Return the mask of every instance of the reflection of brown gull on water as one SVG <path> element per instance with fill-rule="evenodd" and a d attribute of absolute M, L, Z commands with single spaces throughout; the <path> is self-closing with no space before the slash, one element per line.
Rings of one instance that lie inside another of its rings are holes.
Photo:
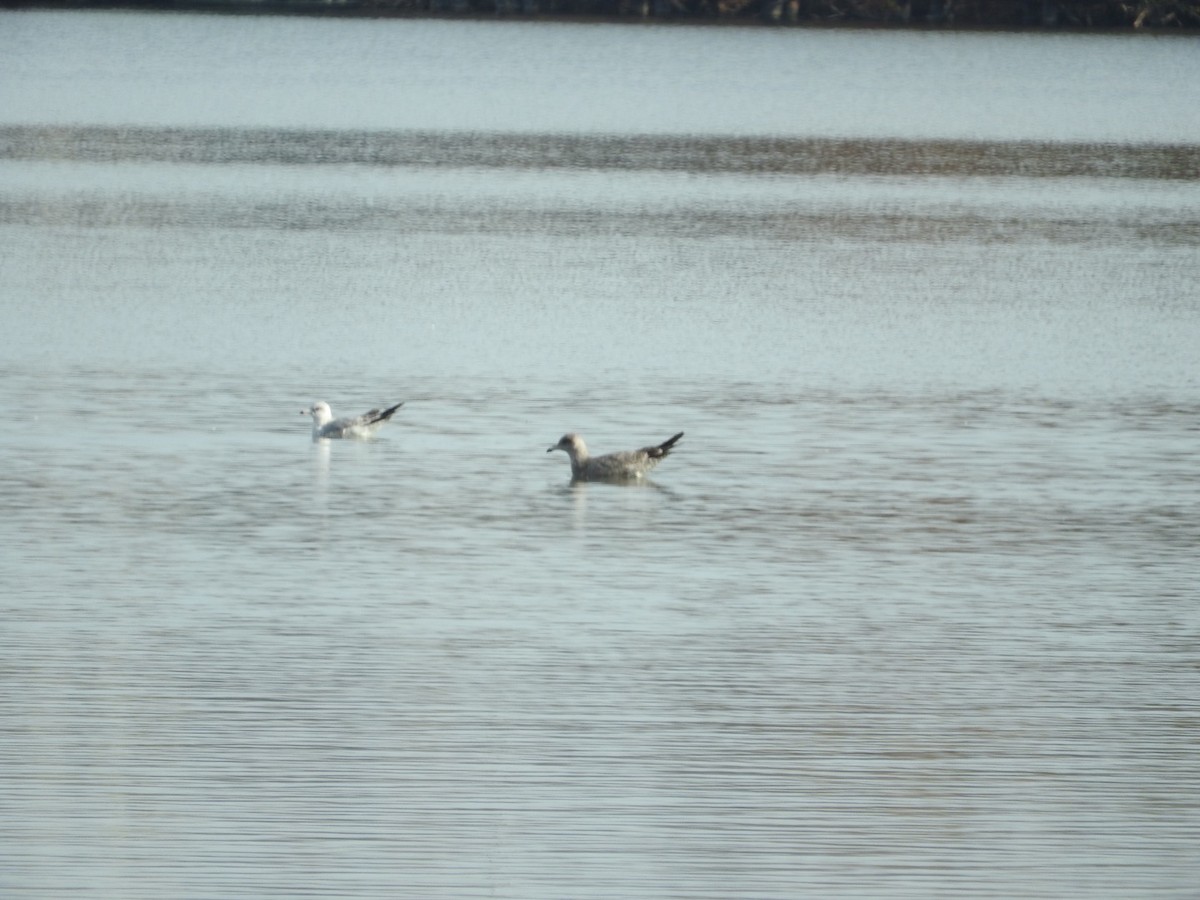
<path fill-rule="evenodd" d="M 648 446 L 634 451 L 622 451 L 591 457 L 581 435 L 568 433 L 546 451 L 564 450 L 570 458 L 573 479 L 577 481 L 615 481 L 640 479 L 666 457 L 682 436 L 681 431 L 659 445 Z"/>
<path fill-rule="evenodd" d="M 331 408 L 325 401 L 316 401 L 309 409 L 299 411 L 303 415 L 309 415 L 313 418 L 312 437 L 313 441 L 324 439 L 368 439 L 402 406 L 403 402 L 382 409 L 376 408 L 358 416 L 333 419 Z"/>

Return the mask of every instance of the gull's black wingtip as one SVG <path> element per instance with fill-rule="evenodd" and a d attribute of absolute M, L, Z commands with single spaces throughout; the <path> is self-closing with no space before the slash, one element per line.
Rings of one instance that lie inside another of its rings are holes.
<path fill-rule="evenodd" d="M 681 431 L 659 445 L 645 448 L 645 450 L 653 459 L 660 459 L 666 457 L 671 451 L 674 445 L 683 437 L 684 433 Z"/>

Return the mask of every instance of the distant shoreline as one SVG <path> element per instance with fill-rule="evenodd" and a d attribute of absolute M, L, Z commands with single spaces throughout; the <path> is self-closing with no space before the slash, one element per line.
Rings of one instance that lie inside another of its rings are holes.
<path fill-rule="evenodd" d="M 146 0 L 99 0 L 0 0 L 0 10 L 96 11 L 105 10 L 346 18 L 536 21 L 634 23 L 644 22 L 818 28 L 874 28 L 907 30 L 1012 31 L 1051 33 L 1151 33 L 1155 35 L 1194 35 L 1200 32 L 1200 0 L 935 0 Z"/>

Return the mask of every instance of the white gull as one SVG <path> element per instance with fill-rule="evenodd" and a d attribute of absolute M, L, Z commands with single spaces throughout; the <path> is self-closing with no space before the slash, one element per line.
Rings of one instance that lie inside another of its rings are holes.
<path fill-rule="evenodd" d="M 648 446 L 634 451 L 619 451 L 595 457 L 591 457 L 581 436 L 574 433 L 565 434 L 555 445 L 548 448 L 547 453 L 562 449 L 568 454 L 571 464 L 573 481 L 614 481 L 635 480 L 643 477 L 669 454 L 676 442 L 684 435 L 681 431 L 659 445 Z"/>
<path fill-rule="evenodd" d="M 372 409 L 361 415 L 334 419 L 329 405 L 322 400 L 313 403 L 309 409 L 299 411 L 303 415 L 309 415 L 313 418 L 312 435 L 313 442 L 323 439 L 368 439 L 402 406 L 403 402 L 382 409 L 378 408 Z"/>

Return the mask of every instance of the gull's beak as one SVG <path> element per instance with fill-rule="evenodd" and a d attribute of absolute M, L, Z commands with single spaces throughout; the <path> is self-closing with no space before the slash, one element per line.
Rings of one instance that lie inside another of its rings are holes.
<path fill-rule="evenodd" d="M 310 414 L 310 410 L 303 409 L 299 411 L 299 414 L 304 415 L 308 415 Z"/>
<path fill-rule="evenodd" d="M 559 449 L 558 445 L 556 445 L 549 447 L 546 452 L 548 452 L 546 453 L 552 452 L 557 449 Z"/>

